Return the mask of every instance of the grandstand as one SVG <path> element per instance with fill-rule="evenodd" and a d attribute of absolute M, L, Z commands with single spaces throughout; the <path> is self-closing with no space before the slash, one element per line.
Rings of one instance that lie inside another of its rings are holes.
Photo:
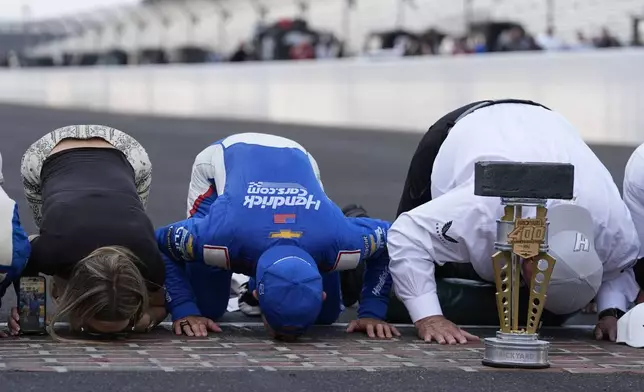
<path fill-rule="evenodd" d="M 36 21 L 17 25 L 18 29 L 33 37 L 28 40 L 23 39 L 17 49 L 29 48 L 23 52 L 26 57 L 36 59 L 35 65 L 112 63 L 173 62 L 192 57 L 194 62 L 211 61 L 229 57 L 244 42 L 251 42 L 262 28 L 281 19 L 302 19 L 314 32 L 331 34 L 343 43 L 343 53 L 353 54 L 362 52 L 367 37 L 374 32 L 402 29 L 420 33 L 431 28 L 448 35 L 464 35 L 473 22 L 500 21 L 518 23 L 533 35 L 543 32 L 549 24 L 555 27 L 558 37 L 571 42 L 579 29 L 591 36 L 605 26 L 624 43 L 629 44 L 634 40 L 634 18 L 644 14 L 644 5 L 641 0 L 291 0 L 147 0 L 137 5 L 98 9 L 90 13 L 71 15 L 51 20 Z"/>

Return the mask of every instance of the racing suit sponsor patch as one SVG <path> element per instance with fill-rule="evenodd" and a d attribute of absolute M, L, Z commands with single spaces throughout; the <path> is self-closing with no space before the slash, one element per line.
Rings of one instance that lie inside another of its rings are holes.
<path fill-rule="evenodd" d="M 274 239 L 275 238 L 279 238 L 288 239 L 299 238 L 301 237 L 303 233 L 298 231 L 295 232 L 290 230 L 281 230 L 278 232 L 270 232 L 269 237 L 270 238 Z"/>
<path fill-rule="evenodd" d="M 371 254 L 371 245 L 372 241 L 371 241 L 369 236 L 365 235 L 362 236 L 364 249 L 363 251 L 364 257 L 369 257 Z"/>
<path fill-rule="evenodd" d="M 171 227 L 168 234 L 172 233 L 172 237 L 168 239 L 168 249 L 175 258 L 184 261 L 192 261 L 194 257 L 194 238 L 185 227 L 179 227 L 175 228 Z"/>
<path fill-rule="evenodd" d="M 278 224 L 294 224 L 296 219 L 296 214 L 275 214 L 273 219 L 273 223 Z"/>
<path fill-rule="evenodd" d="M 315 196 L 309 193 L 307 189 L 301 185 L 296 183 L 249 182 L 247 192 L 244 201 L 243 206 L 250 209 L 257 207 L 262 209 L 269 208 L 276 209 L 283 206 L 302 206 L 307 210 L 312 208 L 317 211 L 320 206 L 320 200 L 316 200 Z"/>
<path fill-rule="evenodd" d="M 227 270 L 231 270 L 229 251 L 227 247 L 223 246 L 219 246 L 203 245 L 203 257 L 204 263 L 210 266 L 218 267 Z"/>
<path fill-rule="evenodd" d="M 371 256 L 377 252 L 375 251 L 377 251 L 383 247 L 385 238 L 385 233 L 381 226 L 379 227 L 374 230 L 374 234 L 373 235 L 369 235 L 370 245 L 370 249 L 369 256 Z"/>
<path fill-rule="evenodd" d="M 334 265 L 331 271 L 335 271 L 350 270 L 357 268 L 360 262 L 361 256 L 360 250 L 343 250 L 338 252 L 336 260 Z"/>
<path fill-rule="evenodd" d="M 379 276 L 377 285 L 373 288 L 372 293 L 375 296 L 380 296 L 383 288 L 386 283 L 388 276 L 389 278 L 389 272 L 390 274 L 388 267 L 385 267 L 385 268 Z"/>

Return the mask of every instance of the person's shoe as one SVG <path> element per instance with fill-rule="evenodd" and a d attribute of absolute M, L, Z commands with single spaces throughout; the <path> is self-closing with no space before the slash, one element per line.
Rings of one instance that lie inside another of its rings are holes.
<path fill-rule="evenodd" d="M 248 281 L 240 286 L 240 295 L 238 301 L 239 307 L 241 312 L 248 316 L 260 316 L 261 312 L 258 300 L 254 297 L 252 292 L 248 288 Z"/>
<path fill-rule="evenodd" d="M 346 217 L 368 217 L 366 210 L 361 206 L 356 204 L 346 205 L 342 210 L 342 211 Z"/>
<path fill-rule="evenodd" d="M 361 263 L 356 269 L 340 271 L 341 289 L 344 306 L 348 308 L 353 306 L 359 303 L 363 284 L 364 263 Z M 342 211 L 346 217 L 368 217 L 366 210 L 361 205 L 352 204 L 344 207 Z"/>

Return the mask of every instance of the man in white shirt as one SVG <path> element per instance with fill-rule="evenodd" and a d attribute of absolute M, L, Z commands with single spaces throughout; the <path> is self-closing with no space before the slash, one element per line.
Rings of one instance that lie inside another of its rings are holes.
<path fill-rule="evenodd" d="M 639 237 L 640 243 L 644 243 L 644 144 L 641 144 L 633 153 L 626 164 L 623 186 L 623 199 L 630 212 Z M 636 280 L 640 287 L 644 287 L 644 256 L 644 247 L 641 247 L 639 257 L 640 262 L 635 265 L 634 270 Z M 644 296 L 640 296 L 638 303 L 644 302 Z"/>
<path fill-rule="evenodd" d="M 560 317 L 559 324 L 584 307 L 596 296 L 599 318 L 595 331 L 596 338 L 615 341 L 617 320 L 640 293 L 632 269 L 640 250 L 640 243 L 629 212 L 621 198 L 609 172 L 590 149 L 573 126 L 562 116 L 538 104 L 528 101 L 508 100 L 476 102 L 452 112 L 436 123 L 423 138 L 412 160 L 399 209 L 399 215 L 388 233 L 388 247 L 395 292 L 407 309 L 421 339 L 453 344 L 479 339 L 462 330 L 443 316 L 435 274 L 451 263 L 471 267 L 470 275 L 478 276 L 480 281 L 492 283 L 494 277 L 491 257 L 495 250 L 496 222 L 504 213 L 499 198 L 474 196 L 474 166 L 478 161 L 514 161 L 568 163 L 575 165 L 574 200 L 548 200 L 550 228 L 549 239 L 552 254 L 557 260 L 549 288 L 543 318 L 545 326 L 548 314 Z M 523 279 L 528 282 L 532 274 L 531 264 L 523 262 L 522 270 Z M 468 298 L 452 299 L 450 306 L 458 308 L 458 302 Z M 496 315 L 496 306 L 481 310 Z M 492 284 L 487 292 L 494 299 L 495 288 Z M 532 213 L 525 208 L 524 217 Z"/>

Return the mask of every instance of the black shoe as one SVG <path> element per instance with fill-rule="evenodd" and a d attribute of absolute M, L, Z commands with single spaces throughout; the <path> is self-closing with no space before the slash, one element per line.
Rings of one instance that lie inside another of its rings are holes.
<path fill-rule="evenodd" d="M 341 287 L 344 307 L 351 307 L 360 301 L 361 291 L 362 291 L 364 268 L 364 263 L 361 263 L 356 269 L 340 271 Z M 346 217 L 368 217 L 366 210 L 361 205 L 352 204 L 344 207 L 342 211 Z"/>
<path fill-rule="evenodd" d="M 248 281 L 240 286 L 240 295 L 238 300 L 239 308 L 245 315 L 250 316 L 258 316 L 262 314 L 260 309 L 258 300 L 254 297 L 252 292 L 248 288 Z"/>
<path fill-rule="evenodd" d="M 362 207 L 362 206 L 354 204 L 353 204 L 345 206 L 342 210 L 342 211 L 346 217 L 368 217 L 366 210 Z"/>

